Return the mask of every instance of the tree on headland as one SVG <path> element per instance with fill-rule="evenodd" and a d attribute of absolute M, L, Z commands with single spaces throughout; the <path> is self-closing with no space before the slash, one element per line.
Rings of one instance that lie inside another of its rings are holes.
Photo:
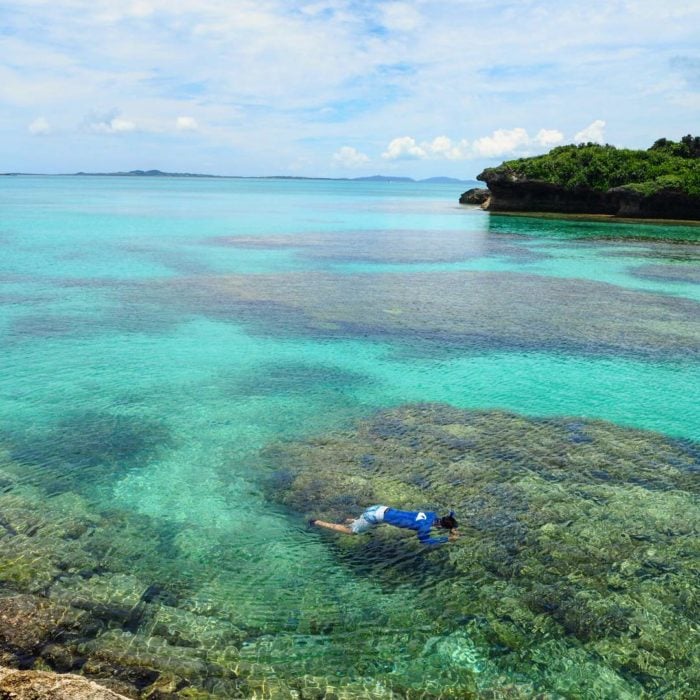
<path fill-rule="evenodd" d="M 663 151 L 675 156 L 686 158 L 700 158 L 700 136 L 693 136 L 689 134 L 681 138 L 680 142 L 676 143 L 665 138 L 662 138 L 656 141 L 649 150 L 654 150 Z"/>

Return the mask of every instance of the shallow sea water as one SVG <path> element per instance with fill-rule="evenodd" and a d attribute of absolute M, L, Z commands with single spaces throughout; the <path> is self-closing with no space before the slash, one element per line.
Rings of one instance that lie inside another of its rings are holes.
<path fill-rule="evenodd" d="M 268 445 L 343 429 L 381 409 L 434 401 L 468 409 L 502 409 L 533 417 L 571 416 L 603 420 L 687 440 L 700 440 L 700 245 L 700 227 L 593 223 L 492 215 L 456 204 L 460 192 L 454 186 L 347 182 L 89 177 L 8 177 L 0 179 L 0 355 L 0 443 L 13 463 L 23 465 L 19 488 L 39 489 L 49 503 L 61 504 L 73 493 L 95 510 L 142 516 L 161 542 L 155 552 L 141 531 L 118 545 L 124 573 L 139 585 L 175 589 L 181 609 L 234 625 L 245 634 L 230 645 L 250 676 L 270 683 L 307 676 L 319 687 L 347 688 L 348 697 L 450 691 L 464 674 L 484 674 L 494 649 L 480 648 L 460 624 L 436 626 L 421 601 L 429 579 L 412 586 L 402 573 L 431 557 L 411 550 L 409 563 L 386 561 L 387 576 L 380 582 L 335 554 L 332 537 L 308 529 L 303 516 L 267 499 L 265 487 L 271 468 L 258 456 Z M 404 318 L 435 303 L 435 320 L 428 333 Z M 157 628 L 146 621 L 125 633 L 158 638 Z M 504 679 L 552 691 L 535 670 L 531 678 Z M 37 589 L 49 595 L 74 585 L 71 577 Z M 512 284 L 523 305 L 501 309 Z M 453 309 L 444 298 L 469 294 L 469 303 Z M 599 679 L 595 697 L 619 697 Z M 552 277 L 561 296 L 543 303 Z M 211 686 L 213 695 L 230 696 L 226 686 Z M 587 674 L 584 662 L 565 673 Z M 639 328 L 627 334 L 626 322 L 634 318 Z M 128 626 L 113 623 L 109 635 Z M 544 345 L 538 339 L 562 332 Z"/>

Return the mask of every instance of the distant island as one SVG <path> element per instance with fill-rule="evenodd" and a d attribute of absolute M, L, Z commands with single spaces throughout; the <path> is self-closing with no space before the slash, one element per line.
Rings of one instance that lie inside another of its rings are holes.
<path fill-rule="evenodd" d="M 548 212 L 574 214 L 599 214 L 622 217 L 700 220 L 700 137 L 689 135 L 676 142 L 663 138 L 658 140 L 647 150 L 619 149 L 613 146 L 590 143 L 557 147 L 545 155 L 508 161 L 497 167 L 484 169 L 476 178 L 486 183 L 488 189 L 472 189 L 462 195 L 460 203 L 480 204 L 483 208 L 497 212 Z"/>
<path fill-rule="evenodd" d="M 217 175 L 185 172 L 167 172 L 156 169 L 144 170 L 139 169 L 128 171 L 104 172 L 81 172 L 63 174 L 63 176 L 116 177 L 135 177 L 192 178 L 241 179 L 286 180 L 311 180 L 340 181 L 408 183 L 478 185 L 477 181 L 440 176 L 417 180 L 409 177 L 375 175 L 352 178 L 338 178 L 282 175 L 260 176 Z M 9 172 L 0 174 L 4 176 L 43 175 L 40 173 Z"/>

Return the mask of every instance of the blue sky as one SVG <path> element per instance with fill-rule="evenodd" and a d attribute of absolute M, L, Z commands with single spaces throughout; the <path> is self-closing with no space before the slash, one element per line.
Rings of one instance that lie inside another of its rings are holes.
<path fill-rule="evenodd" d="M 545 152 L 555 145 L 584 140 L 607 142 L 623 147 L 647 147 L 658 138 L 700 133 L 700 0 L 587 0 L 412 0 L 0 0 L 0 172 L 56 172 L 129 170 L 138 168 L 240 175 L 356 176 L 380 173 L 421 177 L 448 175 L 467 179 L 504 159 Z"/>

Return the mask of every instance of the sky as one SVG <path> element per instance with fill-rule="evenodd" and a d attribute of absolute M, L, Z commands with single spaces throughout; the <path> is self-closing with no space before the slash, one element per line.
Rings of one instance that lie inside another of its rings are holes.
<path fill-rule="evenodd" d="M 421 178 L 441 175 L 469 179 L 504 160 L 547 152 L 555 145 L 592 141 L 630 148 L 647 148 L 657 139 L 700 133 L 700 0 L 175 0 L 0 0 L 0 172 L 103 172 L 140 169 L 250 176 L 276 175 L 350 177 L 380 174 Z"/>

